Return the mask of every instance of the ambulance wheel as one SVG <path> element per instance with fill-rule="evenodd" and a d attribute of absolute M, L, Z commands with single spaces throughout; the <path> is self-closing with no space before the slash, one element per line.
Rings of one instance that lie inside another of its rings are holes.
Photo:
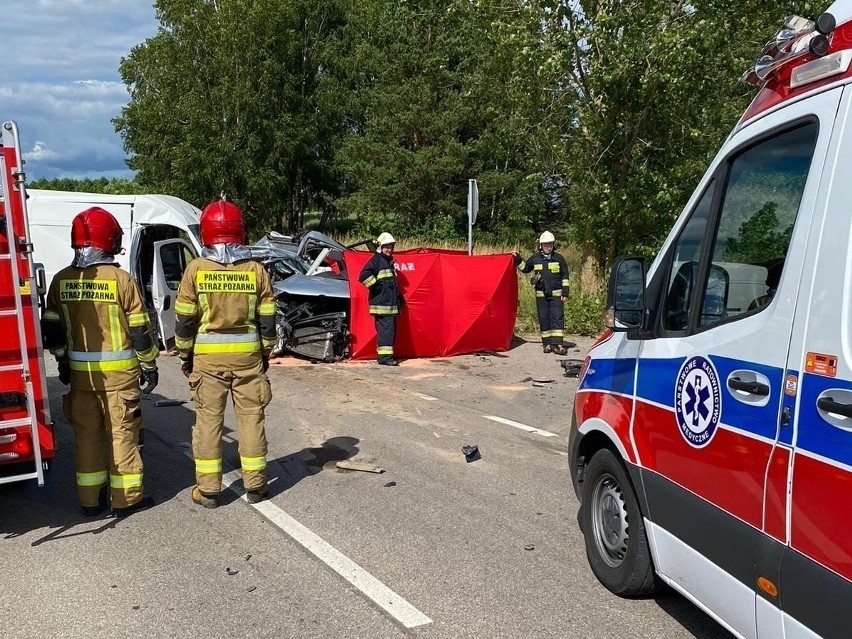
<path fill-rule="evenodd" d="M 634 490 L 624 467 L 616 455 L 609 449 L 602 449 L 593 456 L 584 472 L 582 502 L 579 513 L 581 528 L 584 534 L 587 557 L 593 573 L 606 588 L 619 596 L 637 596 L 650 594 L 658 589 L 658 582 L 653 567 L 644 525 Z"/>

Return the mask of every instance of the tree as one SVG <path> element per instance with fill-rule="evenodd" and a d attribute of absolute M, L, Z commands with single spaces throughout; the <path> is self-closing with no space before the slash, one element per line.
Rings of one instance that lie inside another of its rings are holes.
<path fill-rule="evenodd" d="M 338 122 L 317 108 L 315 87 L 320 69 L 315 52 L 318 43 L 340 20 L 334 0 L 318 3 L 302 0 L 157 0 L 155 5 L 160 26 L 158 33 L 133 49 L 120 65 L 121 76 L 129 88 L 131 101 L 114 122 L 132 156 L 127 164 L 138 172 L 137 179 L 145 187 L 170 193 L 201 205 L 225 193 L 242 206 L 252 227 L 295 230 L 302 225 L 306 206 L 336 189 L 330 171 L 330 145 Z"/>

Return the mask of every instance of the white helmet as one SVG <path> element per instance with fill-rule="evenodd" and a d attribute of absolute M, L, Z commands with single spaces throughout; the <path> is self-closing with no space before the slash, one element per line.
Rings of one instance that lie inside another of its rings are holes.
<path fill-rule="evenodd" d="M 549 231 L 544 231 L 540 236 L 539 240 L 539 244 L 551 243 L 555 243 L 555 238 L 553 234 Z"/>
<path fill-rule="evenodd" d="M 380 247 L 390 244 L 395 244 L 395 239 L 390 233 L 384 232 L 377 237 L 376 244 Z"/>

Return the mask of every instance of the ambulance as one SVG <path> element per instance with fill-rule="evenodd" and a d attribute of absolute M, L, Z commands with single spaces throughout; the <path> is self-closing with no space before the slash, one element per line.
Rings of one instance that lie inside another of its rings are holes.
<path fill-rule="evenodd" d="M 759 87 L 758 93 L 711 164 L 652 264 L 631 256 L 616 261 L 609 281 L 607 329 L 584 361 L 575 400 L 569 449 L 572 480 L 581 504 L 578 516 L 592 573 L 611 591 L 624 597 L 650 594 L 665 584 L 686 596 L 738 637 L 750 639 L 852 638 L 852 0 L 837 0 L 815 21 L 792 16 L 764 49 L 745 79 Z"/>

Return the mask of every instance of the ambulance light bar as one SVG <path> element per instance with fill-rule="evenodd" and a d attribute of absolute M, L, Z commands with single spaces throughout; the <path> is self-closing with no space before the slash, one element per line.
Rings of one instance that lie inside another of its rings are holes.
<path fill-rule="evenodd" d="M 754 86 L 763 86 L 772 74 L 788 63 L 809 54 L 821 56 L 828 52 L 829 46 L 828 37 L 836 27 L 835 17 L 828 13 L 824 13 L 815 21 L 799 16 L 789 16 L 773 39 L 766 43 L 755 61 L 754 66 L 743 75 L 742 81 Z"/>
<path fill-rule="evenodd" d="M 844 73 L 848 70 L 852 61 L 852 50 L 847 49 L 803 64 L 793 69 L 791 74 L 790 87 L 794 88 Z"/>

